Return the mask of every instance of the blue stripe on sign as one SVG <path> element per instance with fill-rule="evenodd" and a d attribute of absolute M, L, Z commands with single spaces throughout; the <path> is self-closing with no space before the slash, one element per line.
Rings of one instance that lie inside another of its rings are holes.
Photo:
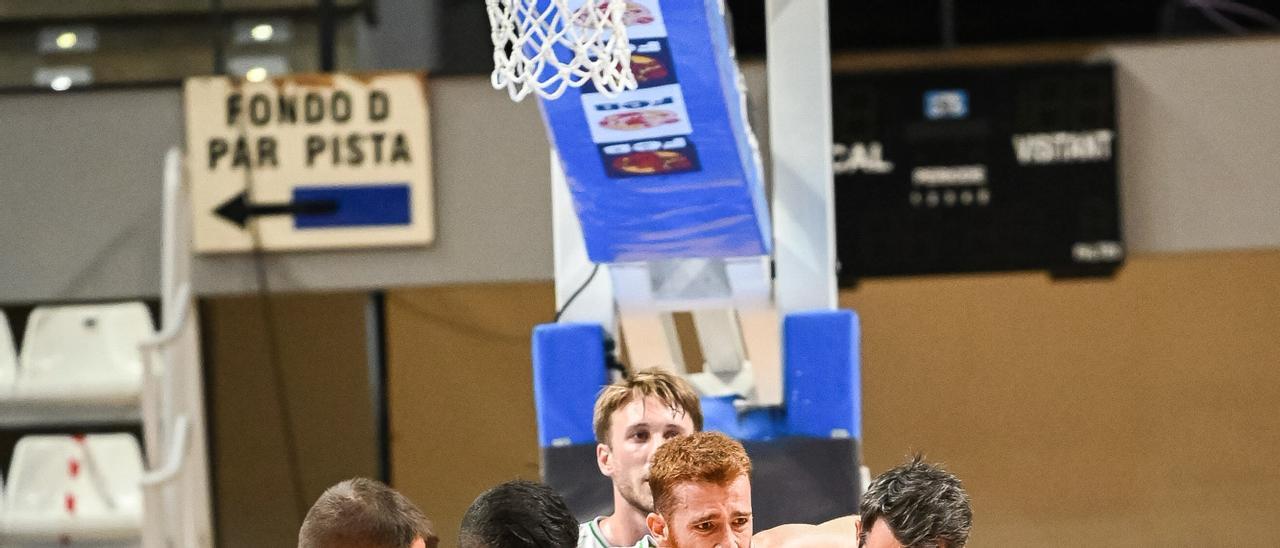
<path fill-rule="evenodd" d="M 293 203 L 308 201 L 331 201 L 337 204 L 337 212 L 322 214 L 298 214 L 294 216 L 294 228 L 300 229 L 401 225 L 407 225 L 411 222 L 409 183 L 394 184 L 346 186 L 300 186 L 293 189 Z"/>

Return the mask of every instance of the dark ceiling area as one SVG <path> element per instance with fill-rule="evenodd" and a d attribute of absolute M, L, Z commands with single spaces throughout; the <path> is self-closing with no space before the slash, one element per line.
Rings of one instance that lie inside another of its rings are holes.
<path fill-rule="evenodd" d="M 829 2 L 831 46 L 834 53 L 961 46 L 1073 41 L 1150 40 L 1197 36 L 1242 34 L 1280 31 L 1280 0 L 1077 0 L 1070 2 L 1028 2 L 1024 0 L 858 0 L 838 0 Z M 491 52 L 486 15 L 479 0 L 447 0 L 442 6 L 443 65 L 435 72 L 452 73 L 484 73 L 491 69 Z M 765 0 L 725 0 L 731 16 L 737 51 L 742 58 L 762 57 L 765 53 Z"/>

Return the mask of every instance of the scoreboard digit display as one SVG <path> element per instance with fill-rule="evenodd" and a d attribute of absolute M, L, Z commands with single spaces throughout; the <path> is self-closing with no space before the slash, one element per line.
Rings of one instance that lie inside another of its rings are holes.
<path fill-rule="evenodd" d="M 1044 269 L 1059 276 L 1110 275 L 1124 262 L 1125 250 L 1120 231 L 1113 66 L 1104 62 L 987 68 L 839 73 L 832 76 L 837 247 L 842 285 L 852 285 L 861 277 Z"/>

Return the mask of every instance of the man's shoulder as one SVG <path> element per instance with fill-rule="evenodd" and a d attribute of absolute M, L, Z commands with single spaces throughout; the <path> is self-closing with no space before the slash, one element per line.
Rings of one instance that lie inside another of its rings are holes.
<path fill-rule="evenodd" d="M 789 546 L 791 541 L 798 537 L 803 538 L 816 531 L 817 527 L 813 525 L 803 524 L 785 524 L 755 534 L 752 538 L 752 545 L 757 548 L 780 548 Z"/>
<path fill-rule="evenodd" d="M 819 525 L 797 524 L 785 524 L 756 534 L 752 539 L 752 547 L 759 548 L 850 548 L 857 546 L 856 517 L 850 516 L 829 521 Z"/>

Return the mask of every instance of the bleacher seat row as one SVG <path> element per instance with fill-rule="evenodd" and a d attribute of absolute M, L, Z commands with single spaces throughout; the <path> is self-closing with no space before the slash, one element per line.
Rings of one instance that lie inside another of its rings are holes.
<path fill-rule="evenodd" d="M 142 366 L 138 343 L 154 332 L 150 317 L 144 304 L 134 302 L 117 304 L 38 307 L 30 314 L 19 354 L 15 353 L 7 323 L 0 332 L 0 399 L 26 402 L 59 401 L 121 403 L 136 403 L 141 388 Z"/>
<path fill-rule="evenodd" d="M 5 482 L 0 483 L 0 546 L 16 548 L 58 546 L 124 547 L 141 545 L 143 457 L 138 442 L 131 434 L 95 434 L 91 435 L 35 435 L 22 437 L 15 446 Z M 148 309 L 139 302 L 120 304 L 38 307 L 30 314 L 20 348 L 15 347 L 6 317 L 0 312 L 0 414 L 10 419 L 20 415 L 33 424 L 67 424 L 57 411 L 70 406 L 91 414 L 96 407 L 137 407 L 141 390 L 143 370 L 138 343 L 153 332 Z"/>
<path fill-rule="evenodd" d="M 143 474 L 141 452 L 135 438 L 128 434 L 97 434 L 93 435 L 39 435 L 23 437 L 16 446 L 0 504 L 0 545 L 9 547 L 73 545 L 102 546 L 135 546 L 139 543 L 142 518 L 142 496 L 140 482 Z"/>
<path fill-rule="evenodd" d="M 4 397 L 12 389 L 17 368 L 17 355 L 12 339 L 11 331 L 6 316 L 0 311 L 0 397 Z"/>

